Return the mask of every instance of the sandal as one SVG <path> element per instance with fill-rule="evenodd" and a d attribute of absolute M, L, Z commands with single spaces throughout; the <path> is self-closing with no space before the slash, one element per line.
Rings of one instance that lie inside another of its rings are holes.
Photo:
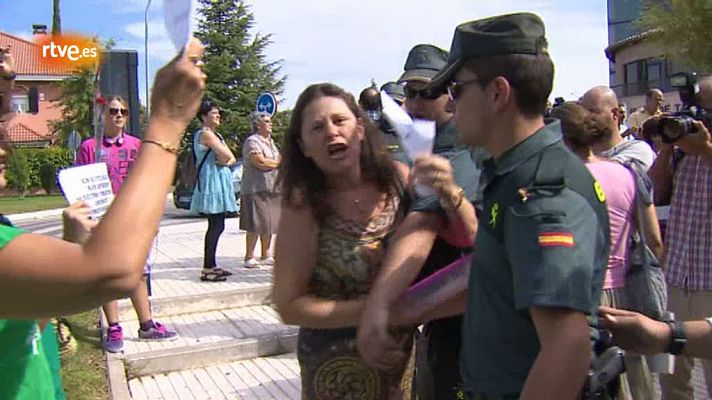
<path fill-rule="evenodd" d="M 218 267 L 214 267 L 213 269 L 215 272 L 216 273 L 226 277 L 227 276 L 232 276 L 233 274 L 233 273 L 229 271 Z"/>
<path fill-rule="evenodd" d="M 203 270 L 200 277 L 200 280 L 206 282 L 223 282 L 227 280 L 227 277 L 214 269 L 210 269 L 212 270 Z"/>

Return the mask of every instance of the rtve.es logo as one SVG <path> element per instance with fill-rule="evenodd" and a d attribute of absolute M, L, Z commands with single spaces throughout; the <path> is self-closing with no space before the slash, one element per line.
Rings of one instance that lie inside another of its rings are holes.
<path fill-rule="evenodd" d="M 73 69 L 87 67 L 95 67 L 100 62 L 100 46 L 95 39 L 76 34 L 63 34 L 59 35 L 49 35 L 35 39 L 37 57 L 40 62 L 50 67 L 63 67 Z"/>

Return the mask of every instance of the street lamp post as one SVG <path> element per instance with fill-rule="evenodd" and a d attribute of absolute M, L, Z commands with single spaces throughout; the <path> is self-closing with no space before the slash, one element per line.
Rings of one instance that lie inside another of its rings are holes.
<path fill-rule="evenodd" d="M 144 27 L 145 28 L 144 32 L 145 58 L 144 62 L 145 66 L 145 90 L 146 112 L 146 119 L 150 114 L 149 88 L 148 77 L 149 79 L 148 54 L 148 28 L 147 19 L 148 11 L 152 0 L 148 0 L 147 5 L 145 10 Z"/>

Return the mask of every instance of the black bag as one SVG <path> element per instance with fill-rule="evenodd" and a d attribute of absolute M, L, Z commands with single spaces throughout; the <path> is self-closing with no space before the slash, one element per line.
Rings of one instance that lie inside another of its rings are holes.
<path fill-rule="evenodd" d="M 190 149 L 181 163 L 179 169 L 179 176 L 177 185 L 182 188 L 191 189 L 195 188 L 197 183 L 199 186 L 199 174 L 206 160 L 208 155 L 213 150 L 209 148 L 198 165 L 193 143 L 191 143 Z"/>
<path fill-rule="evenodd" d="M 667 286 L 663 270 L 660 262 L 649 248 L 642 232 L 642 227 L 646 223 L 645 210 L 650 204 L 649 187 L 646 180 L 647 176 L 637 163 L 625 163 L 623 164 L 636 175 L 636 191 L 634 227 L 629 244 L 629 263 L 626 274 L 625 295 L 626 308 L 640 313 L 657 320 L 663 320 L 667 307 Z"/>

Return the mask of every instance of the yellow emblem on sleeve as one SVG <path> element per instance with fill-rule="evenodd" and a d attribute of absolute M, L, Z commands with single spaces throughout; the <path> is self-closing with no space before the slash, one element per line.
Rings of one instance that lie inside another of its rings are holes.
<path fill-rule="evenodd" d="M 499 212 L 499 205 L 498 203 L 494 203 L 491 208 L 490 211 L 490 220 L 489 222 L 493 229 L 496 225 L 497 219 Z"/>
<path fill-rule="evenodd" d="M 594 181 L 594 189 L 596 193 L 598 200 L 602 203 L 606 201 L 606 198 L 605 193 L 603 189 L 598 181 Z"/>

